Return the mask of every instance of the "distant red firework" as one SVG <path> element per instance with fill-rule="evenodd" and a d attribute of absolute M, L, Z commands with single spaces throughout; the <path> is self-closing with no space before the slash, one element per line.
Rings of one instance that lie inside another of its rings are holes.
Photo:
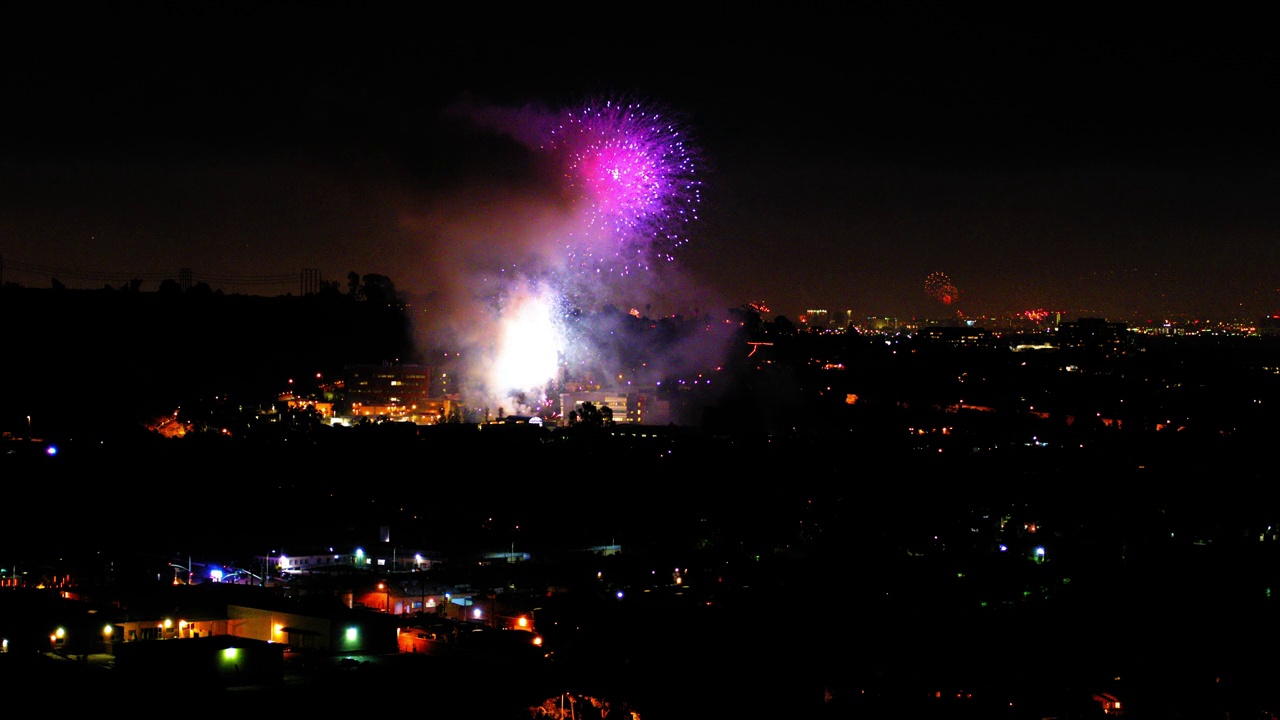
<path fill-rule="evenodd" d="M 946 274 L 942 272 L 934 272 L 927 277 L 924 285 L 926 294 L 945 305 L 951 305 L 958 301 L 960 296 L 960 291 Z"/>

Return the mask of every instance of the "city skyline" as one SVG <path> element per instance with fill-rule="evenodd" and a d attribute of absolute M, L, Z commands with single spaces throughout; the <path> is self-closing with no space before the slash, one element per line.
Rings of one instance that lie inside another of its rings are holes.
<path fill-rule="evenodd" d="M 557 219 L 565 194 L 531 131 L 539 121 L 602 101 L 635 102 L 676 114 L 698 152 L 698 213 L 664 267 L 591 289 L 590 306 L 611 303 L 657 314 L 714 312 L 756 301 L 793 320 L 809 309 L 898 317 L 984 317 L 1036 309 L 1121 320 L 1187 317 L 1254 319 L 1280 312 L 1276 152 L 1260 91 L 1275 79 L 1275 52 L 1238 21 L 1233 26 L 1101 27 L 1087 19 L 1047 26 L 944 13 L 912 19 L 903 12 L 870 10 L 837 25 L 815 17 L 748 19 L 743 33 L 687 22 L 688 43 L 658 34 L 656 19 L 619 30 L 606 47 L 581 43 L 571 30 L 479 32 L 425 42 L 408 29 L 343 46 L 300 40 L 267 21 L 258 30 L 228 27 L 236 42 L 225 46 L 187 37 L 85 34 L 45 47 L 39 32 L 6 49 L 7 104 L 0 155 L 0 244 L 5 281 L 46 288 L 55 271 L 68 287 L 98 288 L 142 277 L 148 290 L 186 268 L 227 292 L 298 292 L 300 274 L 309 267 L 345 288 L 347 272 L 386 274 L 403 291 L 451 298 L 473 292 L 496 272 L 545 262 L 565 245 Z M 952 281 L 946 303 L 926 287 L 937 272 Z M 352 32 L 375 19 L 356 17 Z"/>

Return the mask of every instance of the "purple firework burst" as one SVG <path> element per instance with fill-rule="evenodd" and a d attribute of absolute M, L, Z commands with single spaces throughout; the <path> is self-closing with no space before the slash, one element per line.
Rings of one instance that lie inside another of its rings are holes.
<path fill-rule="evenodd" d="M 622 274 L 649 269 L 656 260 L 673 260 L 672 252 L 686 241 L 685 228 L 696 219 L 701 183 L 697 176 L 700 158 L 675 114 L 661 109 L 647 109 L 637 103 L 606 101 L 565 112 L 560 122 L 552 129 L 549 149 L 561 156 L 569 193 L 583 215 L 582 229 L 569 238 L 568 250 L 571 266 L 578 271 Z"/>

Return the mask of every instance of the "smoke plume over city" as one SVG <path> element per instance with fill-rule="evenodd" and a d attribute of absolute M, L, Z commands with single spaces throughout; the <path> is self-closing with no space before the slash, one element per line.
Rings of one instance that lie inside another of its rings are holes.
<path fill-rule="evenodd" d="M 444 111 L 476 150 L 456 174 L 452 189 L 404 210 L 402 221 L 408 235 L 423 246 L 421 268 L 404 268 L 405 275 L 425 275 L 430 292 L 424 308 L 413 315 L 422 349 L 441 354 L 458 375 L 453 386 L 478 407 L 533 413 L 550 400 L 548 390 L 568 380 L 604 385 L 657 382 L 663 378 L 714 367 L 723 359 L 729 327 L 721 315 L 726 303 L 705 295 L 679 265 L 678 251 L 695 225 L 701 179 L 698 154 L 675 113 L 634 100 L 604 99 L 572 109 L 510 108 L 465 100 Z M 704 329 L 658 347 L 652 342 L 629 342 L 627 323 L 647 323 L 652 329 L 664 315 L 692 323 L 704 322 Z"/>

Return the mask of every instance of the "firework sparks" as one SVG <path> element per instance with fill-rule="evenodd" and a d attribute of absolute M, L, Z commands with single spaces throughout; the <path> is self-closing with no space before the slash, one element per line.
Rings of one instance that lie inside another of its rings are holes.
<path fill-rule="evenodd" d="M 676 117 L 664 111 L 647 109 L 636 103 L 607 101 L 564 112 L 561 122 L 552 129 L 547 149 L 561 156 L 568 190 L 583 216 L 579 229 L 572 233 L 567 248 L 571 267 L 576 271 L 625 275 L 650 268 L 657 260 L 672 261 L 674 250 L 686 242 L 685 227 L 696 219 L 701 186 L 698 176 L 699 155 Z"/>
<path fill-rule="evenodd" d="M 554 295 L 534 287 L 515 294 L 501 320 L 501 333 L 490 376 L 490 386 L 508 392 L 536 388 L 555 377 L 564 341 L 558 320 L 559 314 Z"/>
<path fill-rule="evenodd" d="M 958 301 L 960 292 L 948 275 L 942 272 L 933 272 L 926 278 L 924 287 L 926 294 L 945 305 L 951 305 Z"/>

